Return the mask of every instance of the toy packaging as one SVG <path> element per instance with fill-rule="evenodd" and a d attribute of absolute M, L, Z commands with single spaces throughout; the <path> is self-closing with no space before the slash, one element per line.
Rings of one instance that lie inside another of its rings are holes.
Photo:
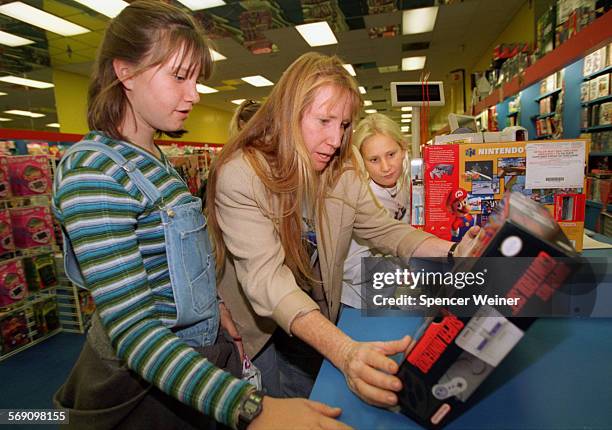
<path fill-rule="evenodd" d="M 445 240 L 459 241 L 472 225 L 484 225 L 506 191 L 517 191 L 544 205 L 553 215 L 576 250 L 582 251 L 586 195 L 584 169 L 588 148 L 587 141 L 578 139 L 573 141 L 536 141 L 481 144 L 457 144 L 425 147 L 425 230 Z"/>
<path fill-rule="evenodd" d="M 473 254 L 479 258 L 466 259 L 458 264 L 467 263 L 472 273 L 496 267 L 495 289 L 504 298 L 522 297 L 514 304 L 478 305 L 469 314 L 457 309 L 443 307 L 432 317 L 428 318 L 417 334 L 415 346 L 409 351 L 397 374 L 403 381 L 403 389 L 399 394 L 400 411 L 426 428 L 439 430 L 481 400 L 483 396 L 473 396 L 479 387 L 523 338 L 527 330 L 541 313 L 533 310 L 552 307 L 559 297 L 557 293 L 572 273 L 580 267 L 581 261 L 548 210 L 520 193 L 508 193 L 500 203 L 501 207 L 482 230 L 477 246 L 473 248 Z M 466 297 L 474 292 L 454 289 L 453 295 Z M 508 264 L 507 257 L 531 257 L 512 260 L 514 264 Z"/>
<path fill-rule="evenodd" d="M 57 275 L 55 267 L 55 261 L 52 254 L 48 254 L 25 258 L 23 261 L 27 280 L 31 292 L 58 285 Z"/>
<path fill-rule="evenodd" d="M 9 210 L 0 210 L 0 254 L 14 251 L 15 247 L 13 237 L 11 220 Z"/>
<path fill-rule="evenodd" d="M 8 157 L 4 156 L 0 156 L 0 199 L 6 199 L 12 197 L 10 182 L 10 178 L 8 162 Z"/>
<path fill-rule="evenodd" d="M 29 343 L 30 339 L 27 321 L 25 314 L 26 313 L 22 311 L 15 314 L 11 314 L 6 316 L 0 316 L 0 331 L 2 342 L 1 354 L 6 354 L 20 347 Z"/>
<path fill-rule="evenodd" d="M 27 196 L 45 194 L 51 192 L 51 173 L 49 165 L 48 157 L 44 155 L 38 155 L 36 156 L 16 156 L 8 157 L 8 164 L 12 191 L 14 196 Z"/>
<path fill-rule="evenodd" d="M 20 301 L 28 295 L 28 288 L 22 264 L 20 260 L 15 260 L 0 264 L 0 307 L 9 305 L 16 302 Z"/>
<path fill-rule="evenodd" d="M 36 303 L 33 307 L 33 312 L 36 323 L 36 338 L 41 337 L 59 328 L 60 324 L 57 302 L 54 298 L 50 298 L 42 302 Z"/>
<path fill-rule="evenodd" d="M 49 245 L 55 242 L 53 222 L 49 206 L 33 206 L 32 207 L 16 208 L 10 209 L 11 220 L 13 227 L 13 234 L 16 247 L 23 249 L 41 246 Z"/>

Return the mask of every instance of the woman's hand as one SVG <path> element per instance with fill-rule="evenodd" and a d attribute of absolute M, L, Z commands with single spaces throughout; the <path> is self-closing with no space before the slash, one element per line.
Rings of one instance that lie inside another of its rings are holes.
<path fill-rule="evenodd" d="M 220 323 L 222 328 L 226 330 L 231 337 L 232 337 L 240 355 L 240 359 L 241 365 L 244 361 L 245 355 L 243 346 L 242 339 L 233 321 L 231 314 L 223 302 L 219 302 L 219 307 Z"/>
<path fill-rule="evenodd" d="M 310 429 L 343 430 L 350 430 L 351 427 L 335 419 L 341 415 L 341 408 L 333 408 L 324 404 L 317 402 L 299 398 L 285 399 L 279 399 L 265 396 L 263 400 L 263 406 L 261 414 L 248 426 L 248 430 L 261 430 Z"/>
<path fill-rule="evenodd" d="M 400 340 L 384 342 L 351 342 L 344 352 L 344 364 L 341 369 L 349 387 L 356 395 L 369 404 L 382 407 L 389 407 L 397 404 L 398 400 L 396 393 L 402 389 L 402 383 L 395 375 L 400 368 L 395 361 L 388 357 L 401 352 L 405 352 L 411 342 L 411 338 L 407 336 Z"/>

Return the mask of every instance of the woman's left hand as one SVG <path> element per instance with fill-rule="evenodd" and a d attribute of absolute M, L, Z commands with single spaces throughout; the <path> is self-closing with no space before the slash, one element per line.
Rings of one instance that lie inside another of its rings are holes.
<path fill-rule="evenodd" d="M 224 303 L 220 302 L 219 305 L 219 309 L 220 321 L 221 327 L 227 331 L 229 335 L 233 338 L 235 344 L 238 349 L 240 356 L 241 364 L 244 360 L 245 356 L 244 349 L 241 337 L 233 320 L 230 312 L 227 308 Z"/>
<path fill-rule="evenodd" d="M 402 383 L 398 377 L 394 376 L 399 369 L 398 364 L 393 360 L 389 356 L 405 351 L 411 342 L 411 338 L 407 336 L 400 340 L 384 342 L 351 342 L 344 355 L 344 364 L 341 369 L 351 390 L 364 401 L 370 404 L 381 407 L 388 407 L 396 405 L 398 401 L 396 393 L 402 389 Z"/>

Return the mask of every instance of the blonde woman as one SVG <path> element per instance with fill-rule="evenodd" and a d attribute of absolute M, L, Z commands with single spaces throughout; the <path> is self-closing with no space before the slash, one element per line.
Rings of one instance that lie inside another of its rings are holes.
<path fill-rule="evenodd" d="M 397 123 L 382 114 L 374 113 L 369 115 L 359 123 L 353 137 L 353 145 L 364 174 L 368 179 L 369 188 L 375 200 L 388 211 L 389 215 L 400 222 L 409 223 L 409 173 L 410 165 L 404 138 Z M 373 257 L 376 252 L 365 241 L 355 237 L 351 242 L 347 258 L 344 264 L 344 272 L 341 302 L 346 305 L 355 308 L 362 308 L 361 280 L 362 276 L 361 269 L 362 258 Z"/>
<path fill-rule="evenodd" d="M 344 70 L 341 59 L 310 52 L 301 56 L 286 70 L 258 111 L 241 132 L 224 147 L 211 170 L 207 203 L 209 226 L 214 243 L 221 296 L 231 311 L 249 356 L 255 357 L 255 365 L 262 371 L 264 386 L 272 395 L 305 396 L 310 393 L 323 356 L 343 372 L 350 388 L 364 400 L 374 405 L 389 406 L 396 404 L 401 382 L 395 375 L 399 366 L 388 356 L 405 350 L 411 338 L 388 342 L 360 342 L 353 340 L 335 326 L 340 306 L 343 265 L 353 233 L 388 254 L 403 256 L 446 256 L 452 244 L 392 219 L 373 199 L 366 184 L 355 169 L 350 143 L 352 125 L 362 105 L 356 81 Z"/>

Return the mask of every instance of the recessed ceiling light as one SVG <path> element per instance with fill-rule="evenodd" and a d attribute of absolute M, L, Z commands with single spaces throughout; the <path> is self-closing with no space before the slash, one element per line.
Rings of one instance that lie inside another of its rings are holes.
<path fill-rule="evenodd" d="M 214 88 L 201 84 L 196 84 L 196 89 L 198 93 L 205 94 L 209 94 L 218 92 L 218 90 Z"/>
<path fill-rule="evenodd" d="M 5 122 L 12 121 L 12 119 L 0 117 L 0 122 Z"/>
<path fill-rule="evenodd" d="M 8 94 L 4 92 L 0 92 L 0 96 L 4 96 Z"/>
<path fill-rule="evenodd" d="M 343 66 L 348 72 L 351 76 L 356 76 L 356 73 L 352 65 L 350 64 L 343 64 Z"/>
<path fill-rule="evenodd" d="M 232 100 L 231 103 L 238 105 L 242 104 L 245 100 L 246 99 L 234 99 L 236 100 Z"/>
<path fill-rule="evenodd" d="M 402 108 L 401 106 L 401 111 L 404 112 L 411 112 L 413 108 L 411 107 L 413 106 L 403 106 Z"/>
<path fill-rule="evenodd" d="M 13 76 L 8 75 L 6 76 L 0 77 L 0 81 L 17 85 L 21 85 L 30 87 L 43 89 L 46 88 L 50 88 L 54 87 L 54 84 L 46 82 L 34 80 Z"/>
<path fill-rule="evenodd" d="M 212 58 L 213 61 L 220 61 L 225 60 L 228 58 L 226 57 L 217 51 L 210 49 L 210 51 Z"/>
<path fill-rule="evenodd" d="M 18 36 L 2 31 L 0 31 L 0 44 L 12 47 L 22 46 L 30 44 L 35 43 L 34 41 Z"/>
<path fill-rule="evenodd" d="M 420 70 L 424 68 L 426 60 L 426 56 L 417 56 L 415 57 L 407 57 L 402 59 L 402 71 L 407 71 Z"/>
<path fill-rule="evenodd" d="M 36 118 L 44 117 L 45 115 L 43 114 L 20 110 L 6 110 L 8 111 L 4 111 L 4 113 L 21 116 Z"/>
<path fill-rule="evenodd" d="M 412 114 L 410 113 L 404 113 L 406 114 L 401 114 L 401 118 L 412 118 Z"/>
<path fill-rule="evenodd" d="M 401 118 L 401 123 L 411 123 L 411 119 L 409 119 L 403 118 L 402 120 Z"/>
<path fill-rule="evenodd" d="M 370 100 L 364 100 L 364 106 L 370 106 L 374 103 Z"/>
<path fill-rule="evenodd" d="M 366 94 L 366 90 L 365 87 L 361 86 L 358 87 L 360 93 L 362 94 Z"/>
<path fill-rule="evenodd" d="M 429 7 L 407 10 L 403 11 L 402 24 L 402 33 L 403 35 L 424 33 L 433 31 L 435 25 L 438 9 L 437 5 L 433 7 Z"/>
<path fill-rule="evenodd" d="M 377 113 L 377 110 L 375 109 L 367 109 L 366 108 L 365 113 L 370 114 Z"/>
<path fill-rule="evenodd" d="M 329 24 L 325 21 L 320 22 L 298 25 L 295 28 L 311 47 L 322 46 L 333 44 L 337 44 L 338 42 Z"/>
<path fill-rule="evenodd" d="M 402 126 L 401 129 L 402 132 L 408 132 L 410 128 L 409 126 Z"/>
<path fill-rule="evenodd" d="M 275 84 L 261 75 L 254 75 L 256 76 L 251 76 L 240 78 L 244 81 L 256 87 L 260 87 L 271 86 Z"/>
<path fill-rule="evenodd" d="M 63 36 L 72 36 L 89 32 L 90 30 L 66 20 L 21 2 L 18 1 L 0 5 L 0 13 L 18 20 Z"/>
<path fill-rule="evenodd" d="M 110 18 L 116 17 L 123 9 L 129 5 L 126 1 L 120 0 L 106 0 L 102 1 L 98 0 L 73 0 L 93 10 Z"/>
<path fill-rule="evenodd" d="M 56 128 L 60 128 L 60 124 L 58 123 L 48 123 L 50 124 L 46 124 L 46 127 Z"/>
<path fill-rule="evenodd" d="M 177 0 L 185 6 L 194 11 L 199 10 L 216 7 L 226 5 L 225 1 L 221 0 Z"/>

